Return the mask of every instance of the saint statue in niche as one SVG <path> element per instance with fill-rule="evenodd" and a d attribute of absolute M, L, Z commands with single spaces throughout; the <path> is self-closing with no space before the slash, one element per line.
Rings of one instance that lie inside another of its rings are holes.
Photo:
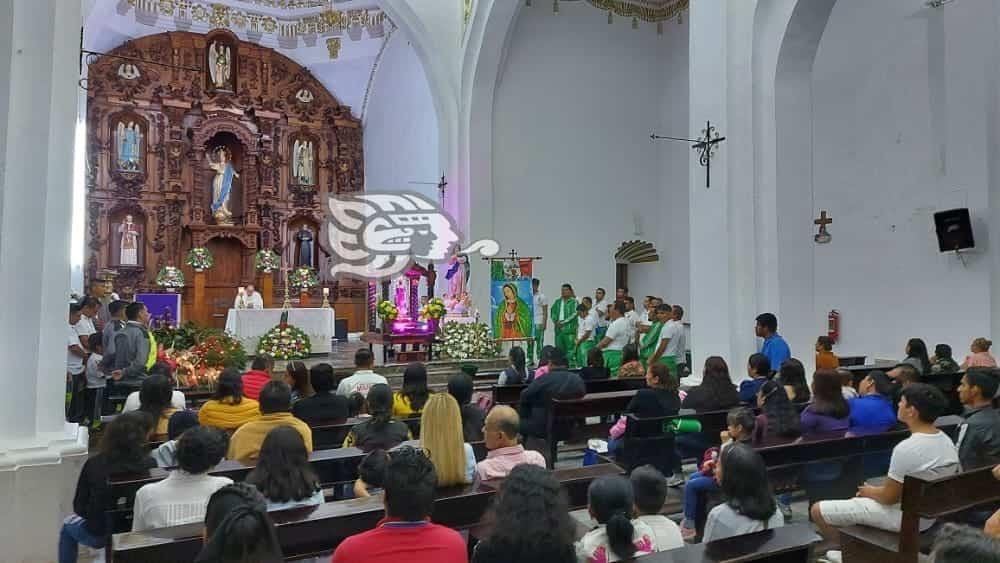
<path fill-rule="evenodd" d="M 133 221 L 133 216 L 130 214 L 125 216 L 123 224 L 119 225 L 117 231 L 120 236 L 119 247 L 119 263 L 123 266 L 138 266 L 138 242 L 140 237 L 140 233 L 138 227 Z"/>
<path fill-rule="evenodd" d="M 217 41 L 209 45 L 209 70 L 213 86 L 217 89 L 229 89 L 232 66 L 231 51 L 229 46 Z"/>
<path fill-rule="evenodd" d="M 222 225 L 233 225 L 233 217 L 230 207 L 231 196 L 233 179 L 239 177 L 229 160 L 229 156 L 222 146 L 214 151 L 218 158 L 217 162 L 209 158 L 209 165 L 216 173 L 213 179 L 211 210 L 217 224 Z"/>
<path fill-rule="evenodd" d="M 301 267 L 314 267 L 313 256 L 313 243 L 314 237 L 312 232 L 306 226 L 302 226 L 296 234 L 295 238 L 298 248 L 296 254 L 296 266 Z"/>
<path fill-rule="evenodd" d="M 115 133 L 115 140 L 117 152 L 117 167 L 119 171 L 128 172 L 142 172 L 142 130 L 138 123 L 131 121 L 125 122 L 123 121 L 118 123 L 117 129 Z"/>
<path fill-rule="evenodd" d="M 314 173 L 314 151 L 312 141 L 300 139 L 296 139 L 293 145 L 293 159 L 292 163 L 293 169 L 293 182 L 299 185 L 306 185 L 310 186 L 315 184 Z"/>

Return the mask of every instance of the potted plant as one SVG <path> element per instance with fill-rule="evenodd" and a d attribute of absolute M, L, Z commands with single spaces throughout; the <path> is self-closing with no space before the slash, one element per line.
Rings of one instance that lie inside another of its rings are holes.
<path fill-rule="evenodd" d="M 258 250 L 255 256 L 255 266 L 258 271 L 265 274 L 269 274 L 280 269 L 280 258 L 277 253 L 270 249 L 264 249 L 262 250 Z"/>
<path fill-rule="evenodd" d="M 204 247 L 194 247 L 188 251 L 185 263 L 197 272 L 202 272 L 210 268 L 214 265 L 214 258 L 208 249 Z"/>
<path fill-rule="evenodd" d="M 171 266 L 165 266 L 160 270 L 155 279 L 155 284 L 169 292 L 176 292 L 177 289 L 184 287 L 185 281 L 184 274 L 179 268 Z"/>

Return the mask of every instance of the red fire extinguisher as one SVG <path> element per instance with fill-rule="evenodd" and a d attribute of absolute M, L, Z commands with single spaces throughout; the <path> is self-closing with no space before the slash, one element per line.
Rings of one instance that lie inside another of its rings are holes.
<path fill-rule="evenodd" d="M 836 310 L 831 310 L 828 315 L 828 336 L 834 344 L 838 342 L 840 334 L 840 313 Z"/>

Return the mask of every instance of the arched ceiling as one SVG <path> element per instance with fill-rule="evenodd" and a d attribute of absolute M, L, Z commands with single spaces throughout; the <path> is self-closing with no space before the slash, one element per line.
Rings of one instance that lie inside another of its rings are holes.
<path fill-rule="evenodd" d="M 349 106 L 356 117 L 361 117 L 372 71 L 384 43 L 394 26 L 374 0 L 84 0 L 84 50 L 107 52 L 130 39 L 175 30 L 202 33 L 219 28 L 228 29 L 244 40 L 275 49 L 305 67 L 343 104 Z"/>

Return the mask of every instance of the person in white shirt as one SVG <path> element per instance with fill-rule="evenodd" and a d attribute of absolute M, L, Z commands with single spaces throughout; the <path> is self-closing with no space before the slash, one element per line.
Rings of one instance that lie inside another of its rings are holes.
<path fill-rule="evenodd" d="M 621 301 L 616 301 L 612 307 L 611 312 L 612 320 L 605 335 L 595 347 L 603 351 L 605 365 L 614 377 L 622 364 L 622 350 L 630 341 L 629 321 L 625 318 L 625 304 Z"/>
<path fill-rule="evenodd" d="M 659 551 L 654 532 L 648 524 L 634 517 L 634 497 L 631 484 L 624 476 L 604 476 L 592 482 L 588 488 L 588 508 L 591 516 L 600 525 L 586 534 L 576 544 L 577 558 L 579 562 L 613 562 L 627 560 Z"/>
<path fill-rule="evenodd" d="M 595 291 L 594 304 L 592 309 L 597 317 L 597 321 L 595 337 L 598 340 L 602 339 L 610 321 L 608 320 L 609 312 L 608 308 L 610 304 L 606 299 L 606 293 L 604 289 L 599 287 Z"/>
<path fill-rule="evenodd" d="M 679 526 L 661 513 L 666 500 L 668 489 L 666 479 L 661 472 L 650 465 L 643 465 L 633 470 L 630 476 L 630 481 L 633 489 L 635 505 L 638 515 L 637 520 L 649 525 L 653 532 L 657 551 L 665 551 L 682 547 L 684 543 Z"/>
<path fill-rule="evenodd" d="M 854 499 L 822 501 L 813 505 L 810 511 L 813 520 L 822 535 L 835 542 L 840 539 L 837 528 L 853 525 L 862 525 L 893 532 L 900 532 L 902 514 L 900 505 L 905 477 L 922 471 L 942 476 L 958 473 L 960 466 L 956 447 L 949 437 L 935 426 L 935 420 L 947 410 L 948 402 L 942 392 L 929 384 L 913 383 L 903 388 L 897 415 L 912 434 L 893 448 L 887 478 L 882 486 L 862 485 Z M 842 561 L 842 554 L 838 551 L 831 551 L 825 556 L 832 561 Z M 933 522 L 921 520 L 920 530 L 930 527 Z"/>
<path fill-rule="evenodd" d="M 260 293 L 255 291 L 255 287 L 251 284 L 246 286 L 243 294 L 238 294 L 234 303 L 234 308 L 239 309 L 263 309 L 264 305 L 262 297 Z"/>
<path fill-rule="evenodd" d="M 673 322 L 679 327 L 674 337 L 676 340 L 674 350 L 674 355 L 677 368 L 678 377 L 684 377 L 687 373 L 687 353 L 686 334 L 683 322 L 684 310 L 680 305 L 672 305 L 673 318 Z"/>
<path fill-rule="evenodd" d="M 81 315 L 81 307 L 76 303 L 70 303 L 69 310 L 66 347 L 67 345 L 66 367 L 67 373 L 66 378 L 67 390 L 70 395 L 70 402 L 67 411 L 67 421 L 78 422 L 83 419 L 84 415 L 87 381 L 85 375 L 85 361 L 87 357 L 86 346 L 82 344 L 79 336 L 74 327 L 79 322 Z"/>
<path fill-rule="evenodd" d="M 387 379 L 373 371 L 374 358 L 370 350 L 363 348 L 357 351 L 354 358 L 356 369 L 354 374 L 344 379 L 339 383 L 336 393 L 343 396 L 348 397 L 356 392 L 366 397 L 370 388 L 377 384 L 388 384 Z"/>
<path fill-rule="evenodd" d="M 595 344 L 593 337 L 594 330 L 596 327 L 595 317 L 591 315 L 588 307 L 584 302 L 577 306 L 578 320 L 575 348 L 576 355 L 575 366 L 584 368 L 587 364 L 587 356 Z"/>
<path fill-rule="evenodd" d="M 73 327 L 78 336 L 81 345 L 85 350 L 89 350 L 88 345 L 90 335 L 97 332 L 95 322 L 100 304 L 98 300 L 92 297 L 84 297 L 79 303 L 81 312 L 80 319 Z"/>
<path fill-rule="evenodd" d="M 683 337 L 683 326 L 679 323 L 675 322 L 673 318 L 673 309 L 668 305 L 660 305 L 656 311 L 657 319 L 664 324 L 660 331 L 659 340 L 657 347 L 649 359 L 649 365 L 660 363 L 667 365 L 673 375 L 677 376 L 677 353 Z"/>
<path fill-rule="evenodd" d="M 227 436 L 218 429 L 198 426 L 185 431 L 178 440 L 176 452 L 178 468 L 161 481 L 143 486 L 136 494 L 134 505 L 132 531 L 140 531 L 197 522 L 201 522 L 204 518 L 207 504 L 212 494 L 217 490 L 233 482 L 229 478 L 210 475 L 206 473 L 221 461 L 227 450 Z"/>
<path fill-rule="evenodd" d="M 637 330 L 640 320 L 639 315 L 635 310 L 635 300 L 630 296 L 625 296 L 623 300 L 622 300 L 625 306 L 625 317 L 628 322 L 629 331 L 628 342 L 634 342 L 638 331 Z"/>
<path fill-rule="evenodd" d="M 532 279 L 533 301 L 533 316 L 534 332 L 533 339 L 528 341 L 528 362 L 534 364 L 536 360 L 536 350 L 539 355 L 544 344 L 544 333 L 547 328 L 548 314 L 548 302 L 546 296 L 540 292 L 540 281 L 537 277 Z"/>

